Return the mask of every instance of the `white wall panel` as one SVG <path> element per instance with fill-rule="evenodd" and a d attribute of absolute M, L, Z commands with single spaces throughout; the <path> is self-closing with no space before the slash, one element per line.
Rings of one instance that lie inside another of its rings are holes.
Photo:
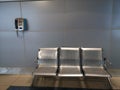
<path fill-rule="evenodd" d="M 14 22 L 15 18 L 21 17 L 20 16 L 20 9 L 19 2 L 9 2 L 5 3 L 0 3 L 0 31 L 11 31 L 15 30 L 15 27 Z"/>
<path fill-rule="evenodd" d="M 47 0 L 49 1 L 43 1 L 27 2 L 22 2 L 23 17 L 27 18 L 29 22 L 29 31 L 48 31 L 46 32 L 55 31 L 62 31 L 60 30 L 64 31 L 65 30 L 64 15 L 64 0 L 49 0 L 51 1 Z"/>
<path fill-rule="evenodd" d="M 112 48 L 111 46 L 112 50 L 112 55 L 111 53 L 112 61 L 112 66 L 115 68 L 120 68 L 119 65 L 120 67 L 120 30 L 113 30 L 112 33 Z"/>
<path fill-rule="evenodd" d="M 118 30 L 119 29 L 120 31 L 120 0 L 113 0 L 113 11 L 112 24 L 112 29 L 114 30 Z"/>
<path fill-rule="evenodd" d="M 25 62 L 24 53 L 25 55 L 24 50 L 23 39 L 19 38 L 17 38 L 16 32 L 0 32 L 0 66 L 25 66 L 28 64 L 26 63 Z"/>
<path fill-rule="evenodd" d="M 104 30 L 102 31 L 106 30 L 110 30 L 111 26 L 111 20 L 112 14 L 111 16 L 112 10 L 112 0 L 66 0 L 65 13 L 66 29 L 69 30 L 73 31 L 76 30 L 97 30 L 99 31 Z"/>

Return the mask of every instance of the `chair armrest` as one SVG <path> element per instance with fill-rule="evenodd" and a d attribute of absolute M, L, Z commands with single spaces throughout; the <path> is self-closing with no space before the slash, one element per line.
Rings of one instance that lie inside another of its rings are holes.
<path fill-rule="evenodd" d="M 109 59 L 105 58 L 104 59 L 104 64 L 106 67 L 111 65 L 112 64 Z"/>
<path fill-rule="evenodd" d="M 107 69 L 108 65 L 109 66 L 113 64 L 110 62 L 111 61 L 106 58 L 102 59 L 104 60 L 104 67 L 106 71 L 107 71 L 111 78 L 112 76 L 108 70 Z"/>
<path fill-rule="evenodd" d="M 36 57 L 34 60 L 34 63 L 38 63 L 38 59 Z"/>
<path fill-rule="evenodd" d="M 33 61 L 35 65 L 36 63 L 36 68 L 35 66 L 36 70 L 39 66 L 38 63 L 38 57 L 36 57 Z"/>
<path fill-rule="evenodd" d="M 104 59 L 104 65 L 109 66 L 112 64 L 109 59 L 105 58 Z"/>

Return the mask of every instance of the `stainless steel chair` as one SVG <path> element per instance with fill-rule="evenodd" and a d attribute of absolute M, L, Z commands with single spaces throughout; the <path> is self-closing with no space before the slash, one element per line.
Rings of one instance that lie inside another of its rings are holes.
<path fill-rule="evenodd" d="M 61 47 L 60 50 L 60 55 L 59 59 L 60 57 L 59 66 L 59 72 L 58 76 L 61 77 L 79 77 L 83 76 L 81 72 L 80 63 L 80 59 L 79 48 L 75 48 L 65 47 Z"/>
<path fill-rule="evenodd" d="M 107 72 L 104 67 L 104 63 L 102 53 L 102 48 L 81 48 L 82 50 L 82 65 L 85 76 L 90 76 L 105 77 L 110 77 L 110 76 Z"/>
<path fill-rule="evenodd" d="M 82 52 L 82 56 L 81 54 L 82 58 L 82 65 L 83 71 L 85 76 L 96 77 L 102 77 L 106 79 L 109 83 L 110 89 L 112 88 L 111 79 L 110 81 L 111 76 L 109 72 L 108 72 L 106 67 L 104 66 L 105 64 L 105 60 L 103 59 L 102 52 L 102 48 L 81 48 Z"/>
<path fill-rule="evenodd" d="M 35 75 L 48 76 L 56 76 L 56 74 L 58 66 L 58 48 L 40 48 L 38 52 L 38 67 L 33 74 Z"/>

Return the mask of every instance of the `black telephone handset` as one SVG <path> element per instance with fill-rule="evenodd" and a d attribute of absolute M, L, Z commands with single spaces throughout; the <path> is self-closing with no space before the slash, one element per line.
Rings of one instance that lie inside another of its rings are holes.
<path fill-rule="evenodd" d="M 18 19 L 16 17 L 15 22 L 15 29 L 18 29 Z"/>
<path fill-rule="evenodd" d="M 15 27 L 17 31 L 23 31 L 24 29 L 24 18 L 16 18 L 15 21 Z"/>

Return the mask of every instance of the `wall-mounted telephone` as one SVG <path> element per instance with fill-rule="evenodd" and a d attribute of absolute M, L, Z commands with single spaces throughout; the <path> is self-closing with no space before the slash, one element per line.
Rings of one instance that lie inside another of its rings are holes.
<path fill-rule="evenodd" d="M 27 30 L 27 20 L 23 18 L 16 18 L 15 21 L 15 29 L 18 31 L 22 31 Z"/>

